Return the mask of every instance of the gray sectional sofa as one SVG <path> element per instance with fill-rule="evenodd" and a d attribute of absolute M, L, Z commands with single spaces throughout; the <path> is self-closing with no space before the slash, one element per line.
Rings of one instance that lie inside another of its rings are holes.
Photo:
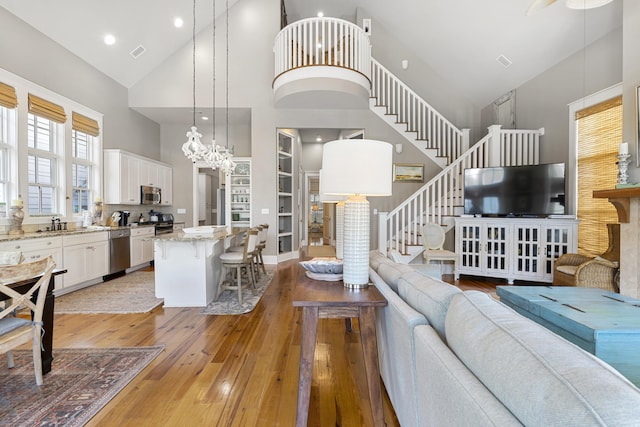
<path fill-rule="evenodd" d="M 420 426 L 507 426 L 516 425 L 539 426 L 640 426 L 640 390 L 607 364 L 532 321 L 520 315 L 486 293 L 475 291 L 463 291 L 438 279 L 422 273 L 411 266 L 395 263 L 376 251 L 370 253 L 370 279 L 388 300 L 388 306 L 378 309 L 376 322 L 381 375 L 399 421 L 403 427 Z"/>

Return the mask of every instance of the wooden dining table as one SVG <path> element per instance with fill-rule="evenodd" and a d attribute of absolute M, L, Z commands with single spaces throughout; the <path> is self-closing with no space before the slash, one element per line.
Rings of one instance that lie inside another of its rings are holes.
<path fill-rule="evenodd" d="M 47 290 L 43 313 L 43 328 L 44 334 L 42 338 L 42 348 L 41 352 L 42 362 L 42 373 L 45 374 L 51 371 L 53 358 L 52 353 L 54 325 L 54 311 L 55 299 L 53 292 L 55 287 L 54 280 L 55 276 L 66 273 L 67 269 L 55 269 L 52 273 Z M 23 293 L 29 290 L 37 281 L 38 277 L 6 285 L 11 288 Z M 38 292 L 36 291 L 32 296 L 32 300 L 35 304 L 37 298 Z M 8 299 L 6 295 L 0 294 L 0 301 Z"/>
<path fill-rule="evenodd" d="M 305 274 L 301 266 L 299 276 L 296 284 L 292 305 L 303 309 L 303 319 L 296 423 L 297 427 L 307 427 L 309 405 L 318 323 L 318 318 L 358 318 L 359 322 L 360 335 L 365 365 L 370 403 L 375 426 L 384 426 L 383 402 L 380 376 L 379 371 L 375 322 L 375 307 L 387 306 L 387 301 L 375 286 L 371 285 L 366 288 L 356 290 L 345 288 L 342 281 L 329 282 L 310 279 Z"/>

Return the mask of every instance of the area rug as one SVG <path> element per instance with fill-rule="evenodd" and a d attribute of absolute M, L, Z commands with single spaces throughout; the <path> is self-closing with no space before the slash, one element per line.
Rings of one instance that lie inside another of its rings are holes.
<path fill-rule="evenodd" d="M 126 275 L 55 298 L 55 313 L 60 314 L 79 313 L 88 314 L 103 313 L 124 314 L 149 312 L 163 303 L 163 299 L 155 298 L 154 271 L 138 270 Z"/>
<path fill-rule="evenodd" d="M 44 376 L 44 384 L 38 388 L 35 382 L 31 350 L 14 350 L 15 366 L 12 370 L 7 368 L 6 357 L 0 357 L 0 426 L 82 426 L 98 412 L 152 361 L 163 351 L 164 346 L 131 348 L 61 349 L 53 349 L 54 358 L 51 372 Z"/>
<path fill-rule="evenodd" d="M 224 290 L 217 301 L 211 303 L 203 309 L 202 314 L 215 315 L 231 315 L 244 314 L 252 311 L 259 301 L 271 282 L 276 268 L 276 266 L 270 266 L 266 265 L 267 275 L 261 271 L 256 290 L 249 287 L 243 287 L 242 294 L 243 300 L 242 304 L 238 304 L 237 290 Z"/>

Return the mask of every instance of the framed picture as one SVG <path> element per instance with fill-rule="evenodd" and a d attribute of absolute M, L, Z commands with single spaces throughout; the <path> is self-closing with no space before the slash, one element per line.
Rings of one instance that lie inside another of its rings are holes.
<path fill-rule="evenodd" d="M 393 164 L 393 182 L 423 182 L 424 176 L 423 177 L 424 165 L 422 164 Z"/>

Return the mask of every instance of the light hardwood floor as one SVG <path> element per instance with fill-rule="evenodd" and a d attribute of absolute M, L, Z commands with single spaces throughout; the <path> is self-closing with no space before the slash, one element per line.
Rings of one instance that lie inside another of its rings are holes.
<path fill-rule="evenodd" d="M 203 316 L 199 308 L 159 308 L 148 314 L 106 315 L 55 315 L 54 348 L 73 347 L 115 347 L 165 345 L 165 351 L 89 422 L 89 426 L 135 425 L 142 426 L 291 426 L 295 423 L 301 329 L 301 310 L 292 308 L 291 301 L 298 265 L 296 261 L 290 261 L 279 265 L 272 283 L 252 313 L 238 316 Z M 342 319 L 321 319 L 319 326 L 310 407 L 309 426 L 372 426 L 361 347 L 355 320 L 353 332 L 347 333 Z M 400 426 L 385 392 L 385 419 L 387 426 Z M 492 291 L 491 285 L 481 283 L 477 288 L 473 282 L 462 280 L 466 287 Z"/>

